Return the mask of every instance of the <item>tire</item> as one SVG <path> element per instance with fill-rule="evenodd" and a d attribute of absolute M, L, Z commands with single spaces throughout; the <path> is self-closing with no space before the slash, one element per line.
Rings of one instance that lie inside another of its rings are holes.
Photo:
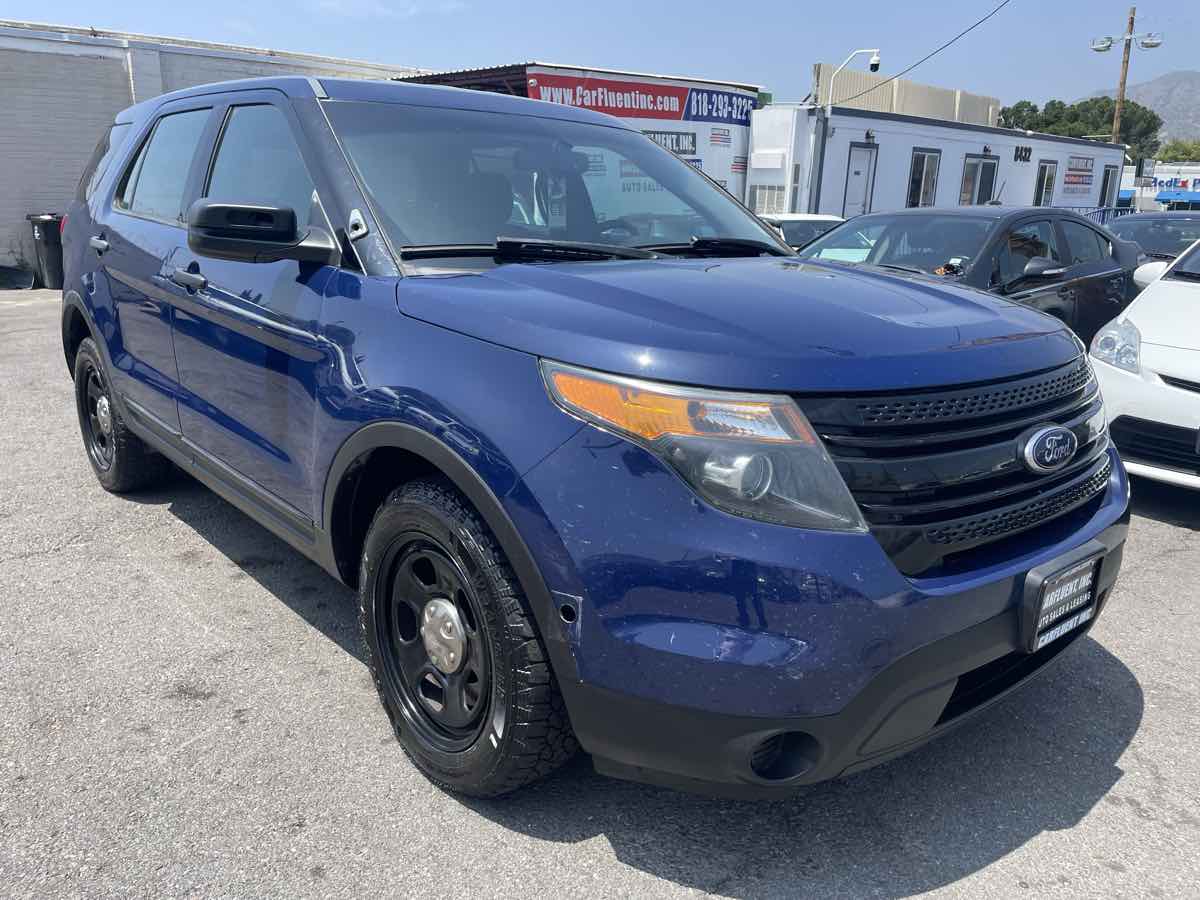
<path fill-rule="evenodd" d="M 471 505 L 448 481 L 438 478 L 410 482 L 392 492 L 377 512 L 366 536 L 359 578 L 360 621 L 371 674 L 397 738 L 410 759 L 425 776 L 443 788 L 480 798 L 505 794 L 545 776 L 569 760 L 578 749 L 564 705 L 527 601 L 502 551 Z M 443 646 L 435 636 L 431 650 L 429 631 L 452 639 Z"/>
<path fill-rule="evenodd" d="M 108 491 L 119 494 L 147 487 L 162 481 L 170 469 L 169 461 L 153 451 L 125 425 L 113 401 L 109 378 L 102 363 L 98 349 L 91 338 L 85 338 L 78 347 L 74 364 L 74 379 L 77 410 L 85 451 L 100 484 Z"/>

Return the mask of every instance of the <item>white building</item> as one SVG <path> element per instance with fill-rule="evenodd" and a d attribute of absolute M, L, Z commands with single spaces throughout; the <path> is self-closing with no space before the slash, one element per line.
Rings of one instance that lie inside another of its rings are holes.
<path fill-rule="evenodd" d="M 75 189 L 81 172 L 103 130 L 118 110 L 165 92 L 198 84 L 255 76 L 291 74 L 371 78 L 408 76 L 421 70 L 312 55 L 135 34 L 0 20 L 0 114 L 5 124 L 0 137 L 0 266 L 32 267 L 33 249 L 26 213 L 63 212 Z"/>
<path fill-rule="evenodd" d="M 1123 147 L 1114 144 L 994 127 L 998 104 L 990 98 L 916 86 L 903 92 L 899 80 L 880 89 L 871 109 L 862 108 L 866 98 L 853 106 L 834 106 L 828 119 L 822 106 L 810 103 L 777 103 L 755 111 L 752 116 L 750 164 L 746 203 L 758 213 L 810 212 L 845 216 L 917 206 L 949 206 L 985 203 L 992 200 L 1011 206 L 1040 205 L 1091 209 L 1115 205 L 1125 159 Z M 930 118 L 938 111 L 948 118 Z M 839 79 L 837 93 L 845 90 Z"/>
<path fill-rule="evenodd" d="M 1141 211 L 1156 211 L 1166 209 L 1200 209 L 1200 161 L 1175 163 L 1156 162 L 1139 180 L 1134 166 L 1126 166 L 1123 176 L 1120 195 L 1121 202 Z"/>

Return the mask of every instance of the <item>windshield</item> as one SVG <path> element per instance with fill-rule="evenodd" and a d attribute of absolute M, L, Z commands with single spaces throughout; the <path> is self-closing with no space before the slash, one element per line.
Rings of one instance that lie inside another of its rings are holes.
<path fill-rule="evenodd" d="M 493 244 L 498 236 L 623 246 L 686 244 L 696 238 L 733 238 L 779 245 L 777 237 L 686 162 L 639 133 L 620 128 L 533 116 L 383 103 L 338 101 L 325 104 L 333 127 L 364 184 L 394 248 Z"/>
<path fill-rule="evenodd" d="M 1200 241 L 1197 241 L 1173 265 L 1167 277 L 1176 277 L 1191 280 L 1200 280 Z"/>
<path fill-rule="evenodd" d="M 879 214 L 858 217 L 840 224 L 799 251 L 802 257 L 861 264 L 892 266 L 940 275 L 961 273 L 981 252 L 994 225 L 995 219 L 962 215 L 942 215 L 931 213 L 895 215 Z"/>
<path fill-rule="evenodd" d="M 1129 217 L 1118 219 L 1109 226 L 1111 231 L 1122 239 L 1135 242 L 1147 253 L 1174 257 L 1186 250 L 1191 244 L 1200 239 L 1200 215 L 1193 217 Z"/>
<path fill-rule="evenodd" d="M 792 246 L 797 247 L 808 243 L 829 230 L 839 222 L 831 220 L 796 220 L 780 222 L 780 227 L 787 243 Z"/>

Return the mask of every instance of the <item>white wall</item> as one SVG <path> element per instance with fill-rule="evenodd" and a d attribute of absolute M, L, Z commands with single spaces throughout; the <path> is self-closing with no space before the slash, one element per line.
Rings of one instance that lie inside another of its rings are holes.
<path fill-rule="evenodd" d="M 773 104 L 752 113 L 749 161 L 746 194 L 742 199 L 751 208 L 759 212 L 780 211 L 804 211 L 807 203 L 808 153 L 813 122 L 802 108 L 787 104 Z M 783 189 L 783 210 L 755 209 L 753 186 L 778 187 Z M 795 177 L 794 165 L 797 161 L 801 163 L 799 183 Z"/>
<path fill-rule="evenodd" d="M 83 169 L 105 127 L 121 109 L 165 92 L 204 83 L 254 76 L 291 74 L 369 78 L 417 74 L 420 70 L 322 57 L 118 33 L 0 21 L 0 154 L 0 266 L 32 267 L 35 258 L 26 213 L 63 212 L 73 194 Z"/>
<path fill-rule="evenodd" d="M 61 212 L 76 188 L 82 170 L 104 128 L 111 123 L 112 114 L 129 103 L 129 79 L 120 53 L 112 56 L 43 53 L 0 47 L 0 118 L 4 123 L 0 136 L 0 266 L 34 260 L 30 224 L 23 219 L 26 214 L 47 211 Z"/>
<path fill-rule="evenodd" d="M 851 142 L 864 142 L 868 128 L 878 149 L 872 211 L 881 211 L 905 208 L 914 146 L 941 150 L 935 206 L 958 206 L 966 155 L 988 153 L 999 158 L 995 192 L 1005 206 L 1027 206 L 1033 203 L 1039 160 L 1056 160 L 1058 166 L 1052 206 L 1092 208 L 1101 205 L 1100 193 L 1105 165 L 1124 166 L 1123 150 L 1096 142 L 1070 143 L 1016 133 L 1010 134 L 984 130 L 972 130 L 906 121 L 838 114 L 835 109 L 827 145 L 818 212 L 842 215 L 846 180 L 846 172 Z M 1085 193 L 1066 193 L 1069 157 L 1093 158 L 1092 183 Z M 1013 159 L 1017 146 L 1033 148 L 1028 162 Z"/>

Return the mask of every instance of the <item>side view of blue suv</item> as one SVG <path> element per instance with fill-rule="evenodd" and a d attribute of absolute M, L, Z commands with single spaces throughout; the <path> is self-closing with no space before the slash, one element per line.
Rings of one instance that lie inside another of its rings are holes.
<path fill-rule="evenodd" d="M 401 745 L 430 780 L 470 795 L 501 795 L 552 771 L 582 746 L 604 774 L 736 796 L 773 797 L 892 758 L 957 724 L 1024 682 L 1091 628 L 1117 576 L 1128 525 L 1128 480 L 1107 433 L 1102 399 L 1082 345 L 1056 320 L 993 296 L 916 276 L 802 260 L 707 176 L 616 119 L 547 103 L 439 87 L 283 77 L 208 85 L 166 95 L 121 112 L 94 152 L 66 221 L 62 337 L 86 453 L 103 487 L 118 493 L 149 486 L 173 462 L 357 591 L 371 672 Z"/>

